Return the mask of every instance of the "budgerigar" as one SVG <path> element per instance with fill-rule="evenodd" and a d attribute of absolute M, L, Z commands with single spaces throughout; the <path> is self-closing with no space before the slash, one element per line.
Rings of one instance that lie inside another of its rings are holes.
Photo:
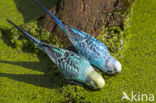
<path fill-rule="evenodd" d="M 6 20 L 20 31 L 29 39 L 39 48 L 48 55 L 53 62 L 58 66 L 60 71 L 64 76 L 67 80 L 70 80 L 74 82 L 78 82 L 83 83 L 87 85 L 96 89 L 101 88 L 103 88 L 105 84 L 105 82 L 101 75 L 99 75 L 91 65 L 88 60 L 84 57 L 77 54 L 71 51 L 48 44 L 44 42 L 40 41 L 33 37 L 25 31 L 24 30 L 20 28 L 12 22 L 8 20 Z"/>
<path fill-rule="evenodd" d="M 34 0 L 38 2 L 38 3 L 51 17 L 60 27 L 65 33 L 68 37 L 74 46 L 78 53 L 85 57 L 89 60 L 91 64 L 97 67 L 101 70 L 107 73 L 120 73 L 121 71 L 121 66 L 120 62 L 110 55 L 110 53 L 106 46 L 103 43 L 92 36 L 82 31 L 80 31 L 64 23 L 60 20 L 47 9 L 40 1 L 36 0 Z"/>

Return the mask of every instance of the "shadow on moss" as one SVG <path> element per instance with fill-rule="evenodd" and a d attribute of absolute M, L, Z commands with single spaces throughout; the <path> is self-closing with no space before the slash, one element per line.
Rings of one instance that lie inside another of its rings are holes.
<path fill-rule="evenodd" d="M 24 82 L 39 86 L 41 86 L 49 88 L 58 88 L 63 86 L 67 84 L 64 79 L 63 77 L 54 63 L 50 60 L 48 56 L 41 51 L 29 40 L 15 28 L 7 29 L 9 28 L 1 28 L 0 30 L 2 33 L 2 38 L 5 44 L 6 44 L 11 47 L 16 49 L 17 51 L 17 53 L 23 51 L 21 52 L 32 53 L 36 53 L 38 58 L 39 58 L 40 62 L 22 62 L 4 61 L 0 60 L 0 63 L 10 64 L 19 66 L 27 68 L 33 70 L 44 72 L 44 75 L 22 74 L 7 74 L 1 73 L 0 76 L 3 76 L 11 78 L 15 80 Z M 33 21 L 26 24 L 19 26 L 22 28 L 33 36 L 40 40 L 44 41 L 48 43 L 51 43 L 59 47 L 63 46 L 64 45 L 60 45 L 59 41 L 56 36 L 51 38 L 50 33 L 39 27 L 36 21 Z"/>
<path fill-rule="evenodd" d="M 33 62 L 22 62 L 6 61 L 0 60 L 0 63 L 8 64 L 24 67 L 32 70 L 36 70 L 44 73 L 43 75 L 39 74 L 14 74 L 0 73 L 0 77 L 6 77 L 19 81 L 31 84 L 38 86 L 49 88 L 59 88 L 64 86 L 68 84 L 66 83 L 65 82 L 64 77 L 59 72 L 56 66 L 50 61 L 48 62 L 49 61 Z"/>
<path fill-rule="evenodd" d="M 24 0 L 26 1 L 20 0 L 14 0 L 14 1 L 16 4 L 16 6 L 19 12 L 23 15 L 24 19 L 24 20 L 26 23 L 30 21 L 31 20 L 38 18 L 45 13 L 42 9 L 41 11 L 41 9 L 35 1 L 36 0 Z M 47 8 L 51 8 L 55 5 L 57 0 L 39 0 L 44 3 Z"/>
<path fill-rule="evenodd" d="M 38 54 L 39 53 L 40 55 L 40 50 L 29 40 L 19 31 L 15 28 L 14 27 L 10 29 L 6 28 L 2 28 L 1 31 L 2 29 L 2 35 L 3 33 L 2 37 L 4 41 L 7 45 L 17 49 L 18 51 L 29 52 L 34 52 Z M 53 36 L 53 34 L 51 34 L 44 29 L 39 26 L 37 21 L 31 21 L 31 22 L 18 26 L 20 27 L 31 35 L 38 39 L 47 43 L 49 43 L 55 45 L 59 47 L 63 47 L 63 46 L 60 42 L 61 40 L 56 37 L 58 36 Z"/>
<path fill-rule="evenodd" d="M 19 52 L 34 53 L 36 53 L 38 58 L 39 58 L 40 62 L 20 62 L 8 61 L 4 61 L 0 60 L 0 63 L 10 64 L 19 66 L 27 68 L 33 70 L 44 72 L 44 75 L 40 75 L 24 74 L 9 74 L 1 73 L 0 76 L 1 77 L 5 76 L 15 80 L 24 82 L 35 85 L 50 88 L 58 88 L 63 87 L 66 85 L 71 83 L 67 83 L 63 76 L 62 75 L 58 70 L 57 66 L 50 60 L 48 56 L 41 51 L 29 40 L 19 31 L 15 28 L 7 29 L 9 28 L 2 28 L 4 29 L 0 29 L 2 32 L 2 38 L 4 42 L 5 43 L 9 46 L 16 49 L 18 53 Z M 44 29 L 39 26 L 37 21 L 31 21 L 31 22 L 18 26 L 22 28 L 22 29 L 26 31 L 31 35 L 38 39 L 47 43 L 55 45 L 59 47 L 63 47 L 65 46 L 60 43 L 61 40 L 57 38 L 58 37 L 52 35 Z M 71 47 L 66 48 L 73 51 L 75 51 L 74 47 L 71 46 Z M 86 85 L 81 85 L 85 88 L 86 88 Z M 74 84 L 73 84 L 71 85 L 76 85 Z"/>

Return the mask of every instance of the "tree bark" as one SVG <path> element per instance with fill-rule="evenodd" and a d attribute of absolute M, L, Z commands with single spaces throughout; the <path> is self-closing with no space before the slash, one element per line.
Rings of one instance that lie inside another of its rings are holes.
<path fill-rule="evenodd" d="M 96 36 L 100 35 L 100 34 L 103 29 L 103 27 L 116 26 L 121 26 L 119 27 L 123 28 L 123 21 L 125 17 L 125 14 L 130 6 L 134 0 L 59 0 L 56 4 L 50 11 L 54 14 L 65 23 L 74 27 L 78 29 L 86 32 L 94 36 Z M 64 38 L 64 41 L 68 40 L 66 36 L 62 31 L 57 25 L 51 18 L 48 14 L 47 14 L 43 16 L 41 20 L 41 25 L 45 28 L 50 32 L 55 32 L 60 39 Z"/>

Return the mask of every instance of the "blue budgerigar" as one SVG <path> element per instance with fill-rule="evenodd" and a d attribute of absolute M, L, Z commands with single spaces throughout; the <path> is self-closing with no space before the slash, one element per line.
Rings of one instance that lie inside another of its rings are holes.
<path fill-rule="evenodd" d="M 106 46 L 100 41 L 88 34 L 82 31 L 80 31 L 64 23 L 60 20 L 47 9 L 40 1 L 36 0 L 34 0 L 38 2 L 38 3 L 51 17 L 60 27 L 65 33 L 68 37 L 74 46 L 78 53 L 85 57 L 89 60 L 91 64 L 97 67 L 101 70 L 107 73 L 120 73 L 121 71 L 121 66 L 120 62 L 110 55 L 110 53 Z"/>
<path fill-rule="evenodd" d="M 58 66 L 60 71 L 64 76 L 67 80 L 71 80 L 72 82 L 76 82 L 83 83 L 87 85 L 96 89 L 101 88 L 103 88 L 105 84 L 105 82 L 101 75 L 99 75 L 91 65 L 88 60 L 84 57 L 77 54 L 71 51 L 69 51 L 65 49 L 56 47 L 56 46 L 51 45 L 44 42 L 40 41 L 33 37 L 25 31 L 24 30 L 20 28 L 12 22 L 8 20 L 6 20 L 20 31 L 29 39 L 39 48 L 48 55 L 53 62 Z"/>

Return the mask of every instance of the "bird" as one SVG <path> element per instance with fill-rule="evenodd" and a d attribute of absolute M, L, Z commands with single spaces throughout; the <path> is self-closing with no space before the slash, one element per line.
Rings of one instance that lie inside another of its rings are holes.
<path fill-rule="evenodd" d="M 89 34 L 82 31 L 78 30 L 75 28 L 71 26 L 66 24 L 59 19 L 46 8 L 39 0 L 35 0 L 44 11 L 48 13 L 51 17 L 59 26 L 67 36 L 72 43 L 79 54 L 87 58 L 91 64 L 98 68 L 102 71 L 106 73 L 112 74 L 116 73 L 120 73 L 122 68 L 121 65 L 121 63 L 112 56 L 111 55 L 109 51 L 105 45 L 99 40 Z"/>
<path fill-rule="evenodd" d="M 75 52 L 67 50 L 67 49 L 57 47 L 53 45 L 48 44 L 39 40 L 35 38 L 25 31 L 12 22 L 13 21 L 7 20 L 10 24 L 11 24 L 21 32 L 30 40 L 41 50 L 48 55 L 53 62 L 59 67 L 59 70 L 63 75 L 67 81 L 71 81 L 71 83 L 80 84 L 85 84 L 92 88 L 96 89 L 100 89 L 104 87 L 105 83 L 105 82 L 102 76 L 97 72 L 86 58 L 80 55 L 75 53 Z"/>

